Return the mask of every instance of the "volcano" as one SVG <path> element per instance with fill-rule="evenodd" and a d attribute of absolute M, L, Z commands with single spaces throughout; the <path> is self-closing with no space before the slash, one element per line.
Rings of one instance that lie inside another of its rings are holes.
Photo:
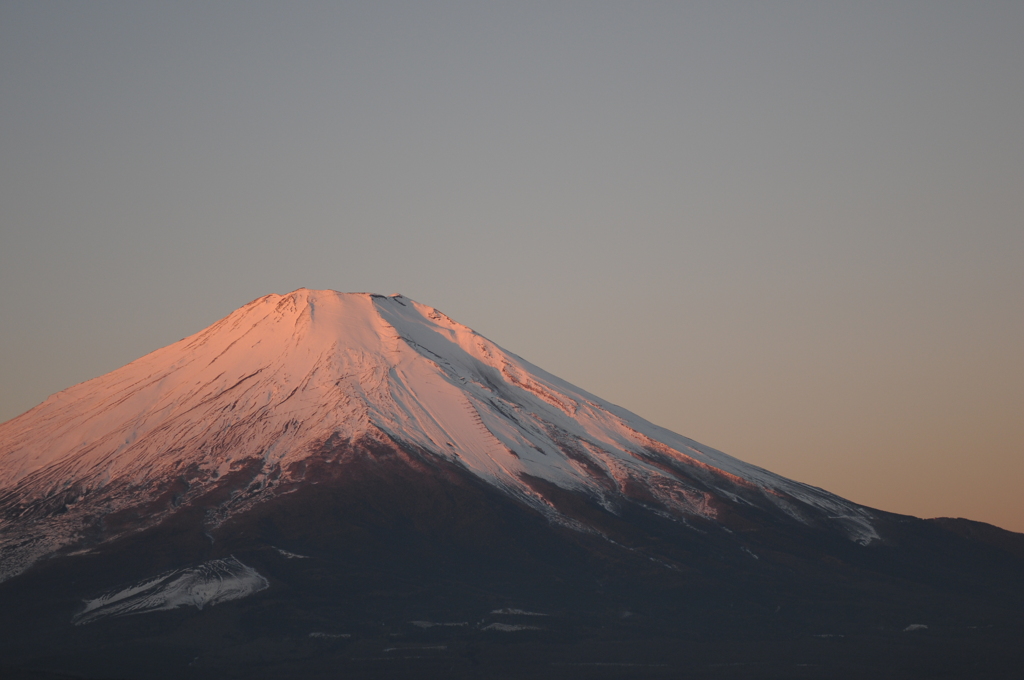
<path fill-rule="evenodd" d="M 10 677 L 226 678 L 230 677 L 678 677 L 681 672 L 700 677 L 932 677 L 981 669 L 992 677 L 1019 671 L 1024 627 L 1024 536 L 966 520 L 924 520 L 871 509 L 749 464 L 652 424 L 546 372 L 432 308 L 404 297 L 303 290 L 257 299 L 208 328 L 101 377 L 75 385 L 0 427 L 0 657 Z"/>

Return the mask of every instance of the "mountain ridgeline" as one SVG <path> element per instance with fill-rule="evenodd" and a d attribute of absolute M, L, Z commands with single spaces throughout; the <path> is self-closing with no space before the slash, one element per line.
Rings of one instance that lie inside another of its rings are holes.
<path fill-rule="evenodd" d="M 930 677 L 981 669 L 993 678 L 1019 668 L 1024 584 L 1024 536 L 966 520 L 924 520 L 871 509 L 750 465 L 655 425 L 551 375 L 442 314 L 405 297 L 303 290 L 260 298 L 204 330 L 101 377 L 73 386 L 0 427 L 0 669 L 16 677 L 174 678 L 381 677 L 752 677 Z"/>

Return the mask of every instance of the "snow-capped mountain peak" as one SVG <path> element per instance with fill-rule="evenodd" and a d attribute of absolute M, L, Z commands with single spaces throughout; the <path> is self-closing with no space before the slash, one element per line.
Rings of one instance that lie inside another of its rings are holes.
<path fill-rule="evenodd" d="M 8 518 L 0 528 L 0 543 L 7 546 L 0 568 L 9 577 L 43 555 L 79 543 L 89 521 L 144 503 L 153 522 L 189 503 L 240 470 L 251 470 L 243 490 L 224 501 L 212 523 L 303 482 L 309 462 L 343 442 L 375 441 L 459 467 L 557 521 L 572 525 L 545 493 L 543 483 L 586 495 L 612 510 L 625 499 L 646 504 L 683 521 L 715 522 L 722 504 L 741 503 L 768 508 L 801 523 L 833 526 L 860 543 L 877 538 L 868 510 L 820 490 L 781 477 L 667 431 L 543 371 L 436 310 L 401 296 L 304 290 L 259 298 L 195 335 L 151 353 L 115 371 L 60 392 L 28 412 L 0 426 L 0 506 Z"/>

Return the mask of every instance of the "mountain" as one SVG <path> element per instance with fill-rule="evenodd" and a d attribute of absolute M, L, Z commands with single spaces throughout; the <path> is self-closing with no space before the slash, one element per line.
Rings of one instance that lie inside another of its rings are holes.
<path fill-rule="evenodd" d="M 993 676 L 1019 667 L 1024 536 L 964 520 L 927 521 L 871 509 L 759 468 L 661 428 L 547 373 L 435 310 L 404 297 L 303 290 L 260 298 L 204 330 L 101 377 L 73 386 L 0 427 L 0 652 L 9 672 L 35 678 L 63 672 L 88 677 L 334 677 L 340 667 L 348 676 L 471 677 L 675 677 L 683 670 L 698 677 L 736 677 L 736 671 L 824 678 L 890 672 L 889 678 L 980 667 Z"/>

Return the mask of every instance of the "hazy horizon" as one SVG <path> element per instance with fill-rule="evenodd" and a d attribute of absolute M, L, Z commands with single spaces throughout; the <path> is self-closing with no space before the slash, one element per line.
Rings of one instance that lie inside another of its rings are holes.
<path fill-rule="evenodd" d="M 438 309 L 540 367 L 650 421 L 749 462 L 877 509 L 923 516 L 961 516 L 1024 532 L 1024 118 L 1023 3 L 699 3 L 533 3 L 215 4 L 56 4 L 8 2 L 0 11 L 0 422 L 17 416 L 55 393 L 198 331 L 255 298 L 302 287 L 403 294 Z"/>

